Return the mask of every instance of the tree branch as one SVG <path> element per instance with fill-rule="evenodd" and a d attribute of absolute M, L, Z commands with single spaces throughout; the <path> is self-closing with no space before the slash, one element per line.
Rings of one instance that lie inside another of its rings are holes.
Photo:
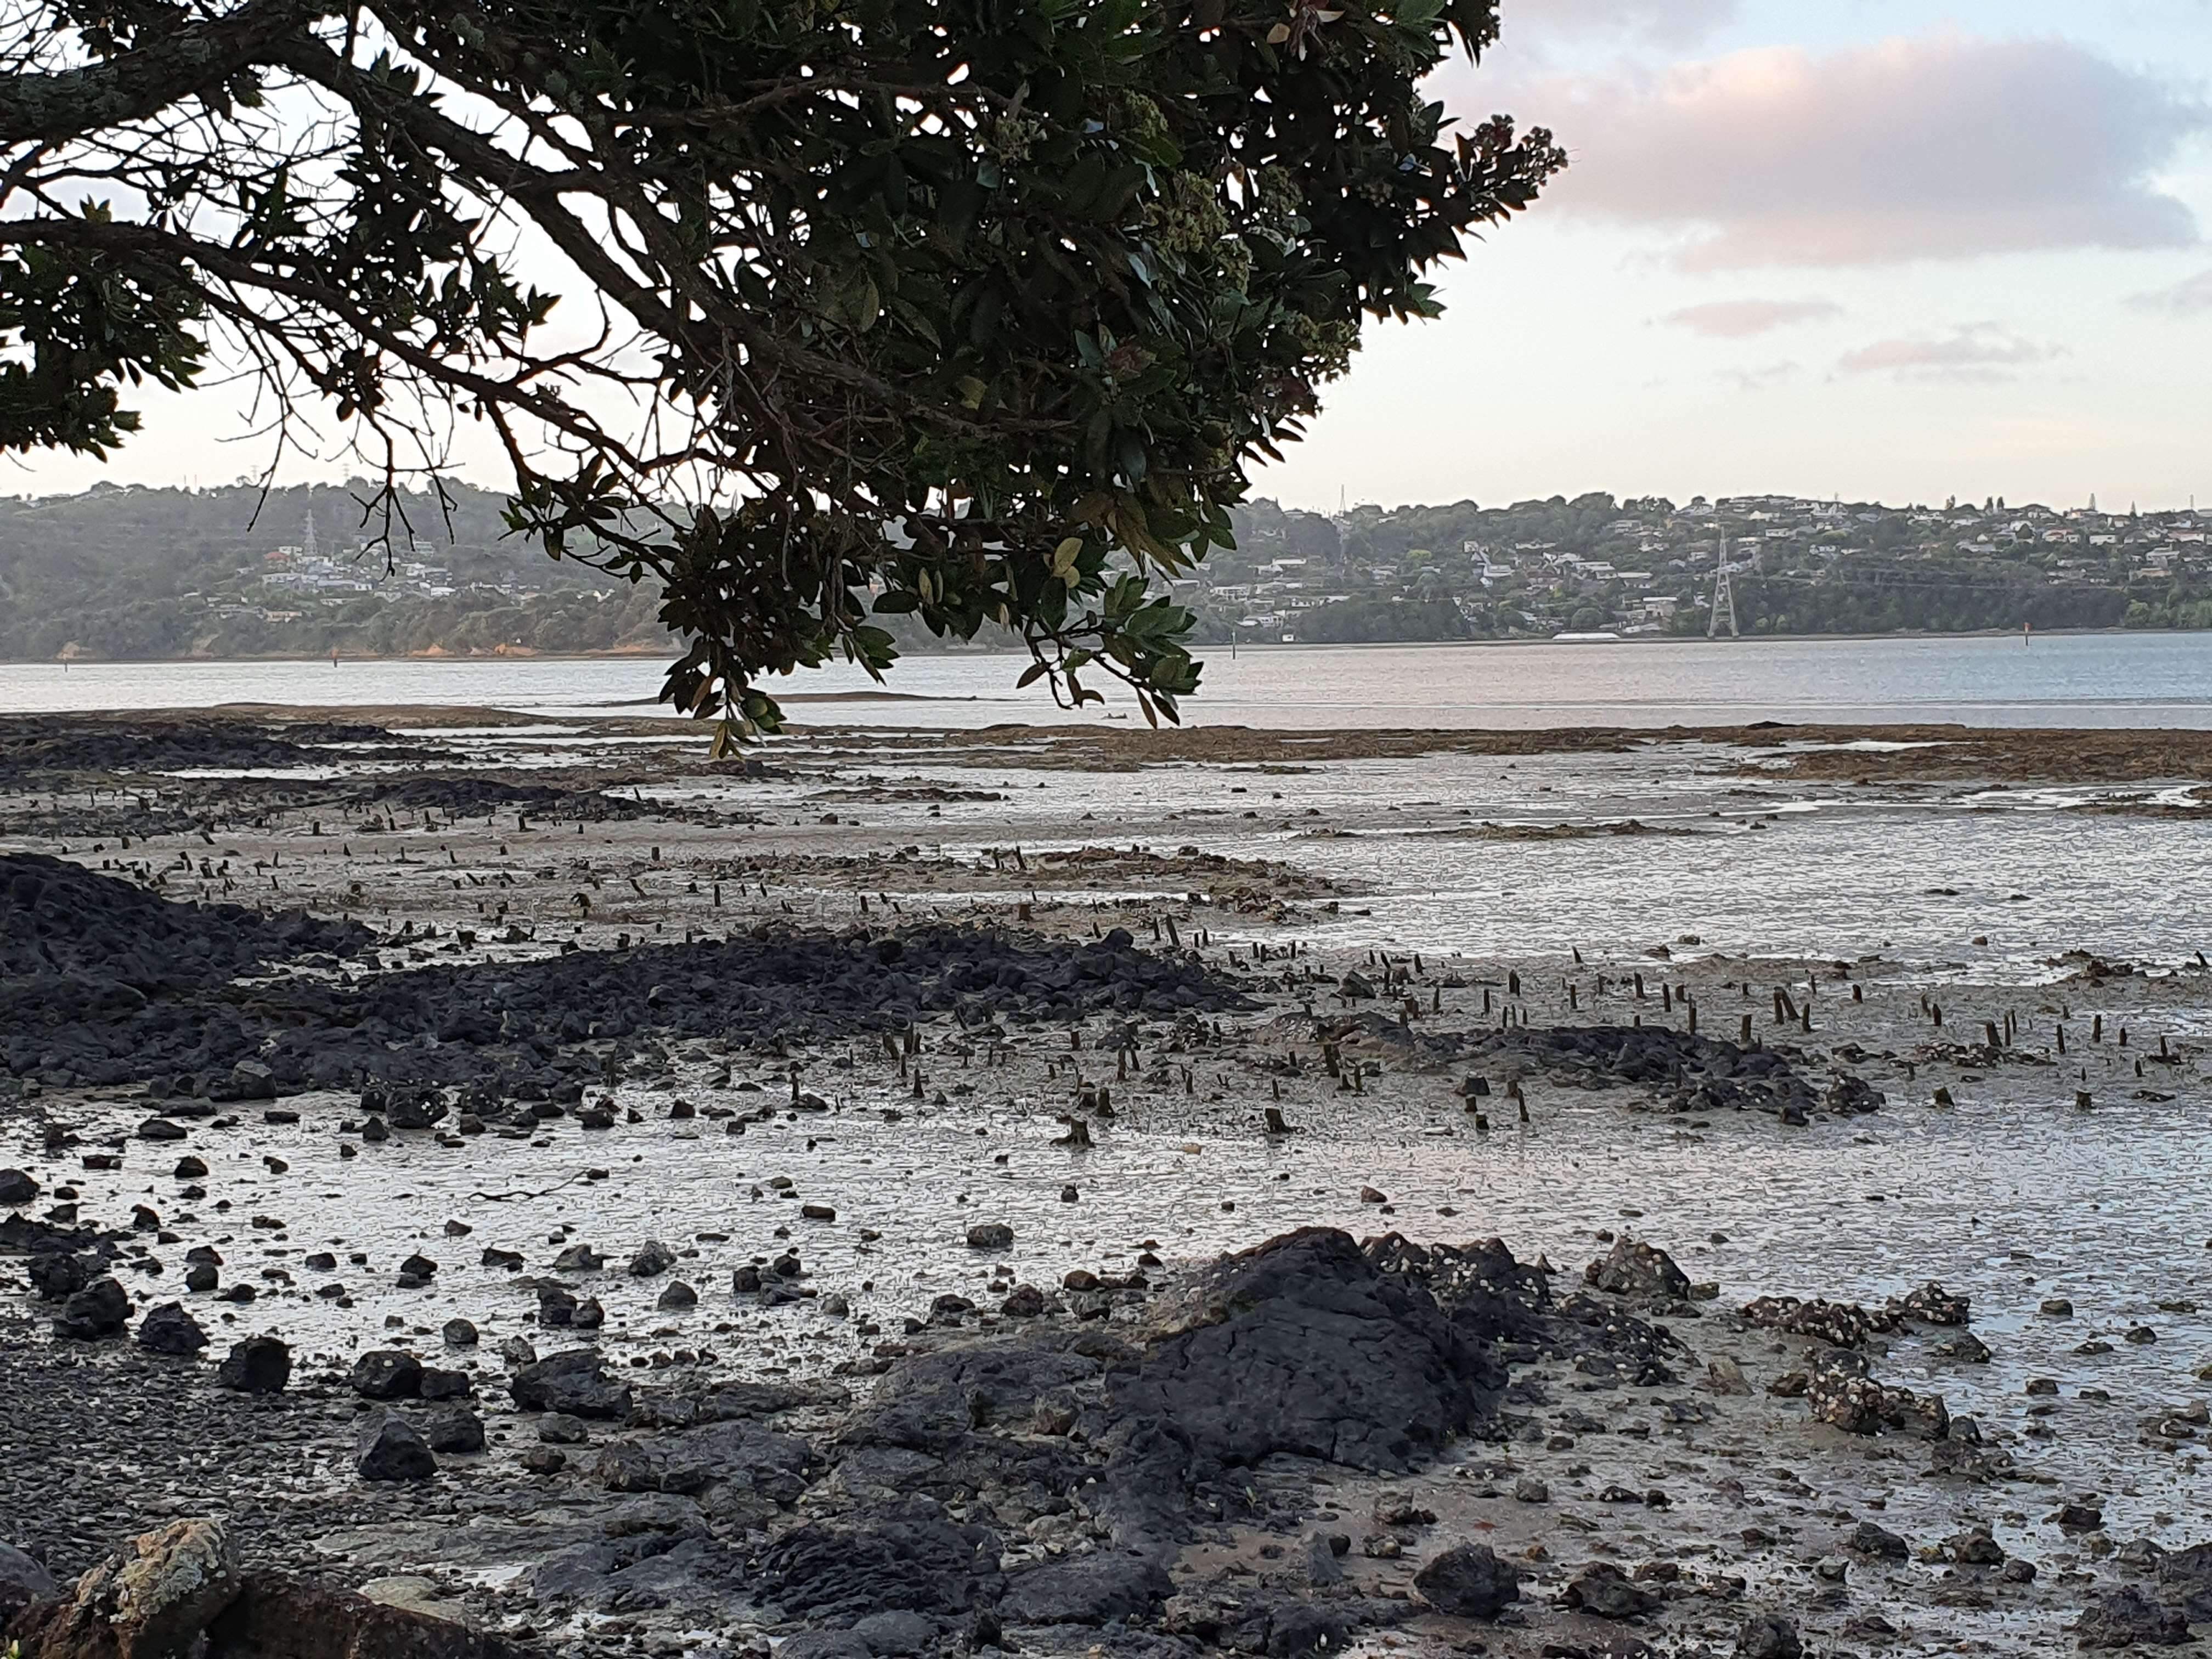
<path fill-rule="evenodd" d="M 0 79 L 0 144 L 70 139 L 94 130 L 139 121 L 185 99 L 210 93 L 266 57 L 271 48 L 332 12 L 326 0 L 251 0 L 239 10 L 218 20 L 187 25 L 131 52 L 82 68 L 45 75 L 20 75 Z"/>

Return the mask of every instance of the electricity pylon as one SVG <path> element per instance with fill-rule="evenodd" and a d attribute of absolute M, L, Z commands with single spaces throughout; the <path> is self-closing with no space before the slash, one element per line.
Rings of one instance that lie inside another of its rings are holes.
<path fill-rule="evenodd" d="M 1709 618 L 1708 638 L 1717 637 L 1724 617 L 1730 637 L 1741 637 L 1733 592 L 1732 568 L 1723 559 L 1718 568 Z"/>

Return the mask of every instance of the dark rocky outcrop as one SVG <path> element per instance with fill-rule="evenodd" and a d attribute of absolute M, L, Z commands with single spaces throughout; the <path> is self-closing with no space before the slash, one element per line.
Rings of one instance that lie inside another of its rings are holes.
<path fill-rule="evenodd" d="M 537 1659 L 538 1650 L 410 1610 L 385 1606 L 344 1590 L 278 1573 L 239 1570 L 234 1559 L 196 1560 L 172 1537 L 182 1528 L 198 1529 L 181 1542 L 204 1542 L 208 1522 L 185 1522 L 149 1537 L 79 1581 L 76 1589 L 35 1602 L 0 1631 L 0 1644 L 16 1643 L 24 1659 L 165 1659 L 173 1653 L 193 1653 L 204 1659 Z M 128 1571 L 136 1596 L 118 1606 L 118 1574 Z M 171 1540 L 167 1548 L 151 1556 L 137 1553 L 155 1540 Z"/>
<path fill-rule="evenodd" d="M 1570 1579 L 1561 1595 L 1562 1606 L 1600 1618 L 1618 1620 L 1638 1619 L 1653 1613 L 1662 1605 L 1663 1598 L 1657 1590 L 1630 1578 L 1614 1564 L 1600 1562 L 1587 1567 Z"/>
<path fill-rule="evenodd" d="M 16 786 L 53 787 L 56 774 L 157 773 L 181 769 L 295 769 L 329 761 L 331 745 L 347 745 L 349 758 L 358 758 L 358 744 L 397 742 L 392 733 L 367 723 L 316 720 L 263 722 L 224 716 L 193 716 L 167 713 L 150 718 L 58 714 L 17 714 L 0 722 L 0 779 Z"/>
<path fill-rule="evenodd" d="M 349 1386 L 363 1399 L 381 1401 L 420 1396 L 424 1368 L 414 1356 L 396 1349 L 366 1352 L 356 1362 L 348 1377 Z"/>
<path fill-rule="evenodd" d="M 1889 1299 L 1888 1310 L 1895 1316 L 1938 1326 L 1963 1327 L 1971 1322 L 1971 1302 L 1967 1297 L 1948 1291 L 1938 1282 L 1931 1281 L 1900 1297 Z"/>
<path fill-rule="evenodd" d="M 362 1428 L 357 1438 L 354 1460 L 356 1471 L 362 1480 L 409 1482 L 429 1480 L 438 1472 L 434 1457 L 421 1433 L 411 1425 L 394 1414 L 384 1413 L 373 1416 Z"/>
<path fill-rule="evenodd" d="M 484 1424 L 476 1412 L 465 1406 L 447 1405 L 424 1415 L 421 1434 L 432 1453 L 471 1455 L 484 1452 L 487 1443 Z"/>
<path fill-rule="evenodd" d="M 677 1257 L 665 1243 L 656 1239 L 647 1241 L 633 1255 L 628 1265 L 628 1272 L 634 1277 L 647 1278 L 658 1276 L 675 1265 Z"/>
<path fill-rule="evenodd" d="M 55 1595 L 58 1586 L 43 1565 L 22 1551 L 0 1542 L 0 1630 L 3 1630 L 9 1620 L 32 1603 Z"/>
<path fill-rule="evenodd" d="M 1644 1242 L 1623 1238 L 1616 1242 L 1605 1259 L 1589 1263 L 1584 1273 L 1585 1282 L 1601 1291 L 1643 1299 L 1672 1301 L 1689 1297 L 1692 1283 L 1666 1251 Z"/>
<path fill-rule="evenodd" d="M 1028 1569 L 1010 1578 L 998 1612 L 1006 1622 L 1026 1625 L 1079 1625 L 1096 1626 L 1149 1615 L 1174 1592 L 1173 1582 L 1159 1562 L 1145 1554 L 1102 1552 Z"/>
<path fill-rule="evenodd" d="M 290 1349 L 281 1340 L 273 1337 L 256 1336 L 236 1343 L 217 1370 L 217 1386 L 240 1393 L 264 1395 L 282 1394 L 289 1380 L 291 1366 Z"/>
<path fill-rule="evenodd" d="M 725 940 L 568 953 L 532 961 L 439 965 L 345 981 L 301 976 L 256 986 L 250 998 L 228 984 L 236 975 L 307 956 L 350 957 L 372 941 L 359 927 L 170 900 L 131 882 L 36 855 L 0 855 L 0 1073 L 65 1087 L 155 1081 L 161 1090 L 223 1103 L 370 1084 L 407 1089 L 404 1121 L 435 1122 L 447 1103 L 419 1091 L 463 1087 L 495 1098 L 527 1086 L 546 1091 L 592 1079 L 601 1062 L 581 1048 L 587 1041 L 710 1036 L 761 1041 L 898 1029 L 938 1012 L 978 1018 L 1000 1012 L 1066 1018 L 1108 1011 L 1169 1015 L 1243 1006 L 1242 996 L 1200 965 L 1138 951 L 1126 929 L 1079 946 L 978 929 L 924 926 L 890 935 L 803 933 L 766 927 Z"/>
<path fill-rule="evenodd" d="M 555 1354 L 520 1369 L 510 1380 L 509 1391 L 516 1405 L 523 1410 L 559 1413 L 578 1418 L 623 1422 L 631 1414 L 632 1392 L 629 1385 L 608 1376 L 601 1356 L 592 1349 L 574 1349 Z"/>
<path fill-rule="evenodd" d="M 921 1501 L 880 1507 L 851 1522 L 811 1521 L 787 1532 L 762 1553 L 757 1563 L 763 1590 L 793 1616 L 846 1623 L 868 1613 L 892 1610 L 956 1615 L 997 1600 L 1005 1585 L 990 1531 L 982 1526 L 951 1521 L 939 1504 Z"/>
<path fill-rule="evenodd" d="M 1394 1235 L 1361 1245 L 1335 1230 L 1308 1229 L 1216 1261 L 1135 1328 L 1025 1320 L 1015 1331 L 901 1359 L 848 1419 L 835 1449 L 839 1498 L 763 1548 L 756 1563 L 762 1593 L 789 1616 L 836 1624 L 885 1607 L 951 1620 L 988 1607 L 1009 1626 L 1100 1625 L 1149 1618 L 1174 1589 L 1165 1571 L 1198 1516 L 1244 1509 L 1253 1468 L 1278 1455 L 1319 1459 L 1367 1471 L 1403 1471 L 1433 1455 L 1454 1436 L 1487 1431 L 1507 1374 L 1499 1346 L 1545 1331 L 1579 1352 L 1583 1333 L 1554 1317 L 1542 1278 L 1498 1243 L 1424 1249 Z M 1003 1576 L 976 1497 L 957 1522 L 939 1505 L 955 1495 L 1002 1493 L 1023 1504 L 1077 1490 L 1110 1535 L 1096 1548 Z M 1306 1651 L 1359 1622 L 1346 1612 L 1287 1601 L 1279 1620 L 1245 1611 L 1231 1622 L 1261 1650 Z M 1459 1596 L 1466 1603 L 1486 1599 L 1470 1558 Z"/>
<path fill-rule="evenodd" d="M 1413 1588 L 1424 1601 L 1441 1613 L 1489 1620 L 1519 1599 L 1518 1574 L 1512 1566 L 1499 1560 L 1489 1546 L 1462 1545 L 1446 1551 L 1427 1562 L 1415 1576 Z"/>
<path fill-rule="evenodd" d="M 240 975 L 306 956 L 352 957 L 371 943 L 372 934 L 356 924 L 325 922 L 297 912 L 273 915 L 234 904 L 208 904 L 169 899 L 133 882 L 92 872 L 75 863 L 40 854 L 6 854 L 0 862 L 0 980 L 7 1002 L 59 994 L 65 983 L 72 998 L 123 1010 L 143 1008 L 146 997 L 178 988 L 219 984 Z"/>
<path fill-rule="evenodd" d="M 594 790 L 521 782 L 463 772 L 422 771 L 403 778 L 380 781 L 349 796 L 349 804 L 393 811 L 434 811 L 446 818 L 489 817 L 496 814 L 519 812 L 530 818 L 558 818 L 572 822 L 696 817 L 712 822 L 712 814 L 688 812 L 666 802 L 647 802 Z"/>
<path fill-rule="evenodd" d="M 1906 1539 L 1869 1521 L 1862 1521 L 1856 1525 L 1848 1542 L 1848 1547 L 1856 1553 L 1877 1559 L 1903 1561 L 1910 1556 L 1910 1547 Z"/>
<path fill-rule="evenodd" d="M 39 1220 L 15 1212 L 0 1217 L 0 1251 L 33 1256 L 82 1251 L 95 1244 L 98 1237 L 93 1228 L 52 1220 Z"/>
<path fill-rule="evenodd" d="M 176 1357 L 190 1357 L 208 1346 L 209 1338 L 195 1319 L 178 1303 L 166 1303 L 149 1310 L 135 1337 L 138 1346 L 154 1352 Z"/>
<path fill-rule="evenodd" d="M 54 1335 L 64 1340 L 90 1341 L 117 1335 L 123 1331 L 131 1308 L 128 1294 L 113 1277 L 102 1276 L 67 1297 L 54 1322 Z"/>
<path fill-rule="evenodd" d="M 2212 1543 L 2201 1543 L 2162 1554 L 2158 1562 L 2157 1577 L 2160 1597 L 2178 1607 L 2192 1622 L 2212 1623 Z"/>
<path fill-rule="evenodd" d="M 1735 1659 L 1802 1659 L 1803 1649 L 1802 1639 L 1795 1625 L 1783 1615 L 1768 1613 L 1752 1616 L 1745 1624 L 1735 1650 Z"/>
<path fill-rule="evenodd" d="M 40 1300 L 63 1301 L 88 1286 L 101 1267 L 99 1261 L 67 1251 L 49 1251 L 32 1256 L 28 1271 L 33 1289 Z"/>
<path fill-rule="evenodd" d="M 1892 1333 L 1903 1328 L 1902 1315 L 1885 1310 L 1870 1310 L 1859 1305 L 1816 1298 L 1809 1300 L 1772 1296 L 1759 1297 L 1742 1307 L 1741 1316 L 1752 1326 L 1810 1338 L 1838 1348 L 1859 1349 L 1869 1334 Z"/>
<path fill-rule="evenodd" d="M 1148 1461 L 1163 1455 L 1177 1467 L 1196 1470 L 1249 1465 L 1279 1452 L 1310 1456 L 1370 1470 L 1401 1471 L 1474 1425 L 1505 1375 L 1488 1344 L 1499 1333 L 1485 1318 L 1455 1318 L 1449 1282 L 1412 1272 L 1386 1272 L 1345 1233 L 1308 1228 L 1228 1258 L 1201 1272 L 1175 1304 L 1160 1311 L 1161 1328 L 1131 1374 L 1109 1389 L 1106 1434 L 1124 1460 Z M 1461 1257 L 1423 1252 L 1437 1266 L 1464 1267 Z M 1511 1277 L 1517 1268 L 1501 1248 L 1495 1270 Z M 1410 1249 L 1393 1239 L 1377 1249 Z"/>
<path fill-rule="evenodd" d="M 1745 1048 L 1735 1042 L 1656 1024 L 1512 1028 L 1479 1035 L 1459 1046 L 1452 1059 L 1512 1062 L 1544 1071 L 1557 1082 L 1591 1088 L 1628 1086 L 1654 1091 L 1657 1108 L 1674 1114 L 1756 1109 L 1801 1125 L 1814 1109 L 1846 1116 L 1875 1112 L 1883 1103 L 1883 1096 L 1856 1075 L 1842 1072 L 1823 1085 L 1807 1074 L 1805 1055 L 1789 1048 Z"/>
<path fill-rule="evenodd" d="M 1808 1368 L 1806 1397 L 1813 1418 L 1851 1434 L 1874 1435 L 1888 1427 L 1931 1441 L 1943 1441 L 1949 1433 L 1950 1420 L 1946 1401 L 1938 1395 L 1917 1395 L 1911 1389 L 1881 1383 L 1871 1376 L 1865 1357 L 1847 1350 L 1831 1350 L 1817 1357 Z"/>
<path fill-rule="evenodd" d="M 2188 1619 L 2179 1609 L 2165 1606 L 2138 1588 L 2131 1585 L 2105 1592 L 2084 1611 L 2074 1629 L 2078 1644 L 2082 1650 L 2123 1649 L 2136 1646 L 2181 1645 L 2191 1641 Z"/>

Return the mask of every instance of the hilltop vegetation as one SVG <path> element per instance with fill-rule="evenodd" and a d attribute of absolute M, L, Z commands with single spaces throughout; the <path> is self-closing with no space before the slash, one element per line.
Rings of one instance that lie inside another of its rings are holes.
<path fill-rule="evenodd" d="M 1703 635 L 1717 568 L 1729 565 L 1741 630 L 1760 635 L 2034 628 L 2212 626 L 2212 564 L 2203 522 L 2191 514 L 2112 514 L 2002 506 L 1894 508 L 1769 498 L 1674 503 L 1595 495 L 1505 506 L 1358 507 L 1339 519 L 1258 502 L 1236 514 L 1237 548 L 1217 551 L 1176 596 L 1198 615 L 1197 642 L 1351 642 L 1547 637 L 1562 630 Z M 364 523 L 356 494 L 335 486 L 258 491 L 244 484 L 201 491 L 103 486 L 72 497 L 0 501 L 0 658 L 30 660 L 328 654 L 666 653 L 659 590 L 547 556 L 507 532 L 498 495 L 457 487 L 446 501 L 406 497 L 404 521 Z M 879 617 L 902 652 L 945 647 L 913 616 Z M 1008 645 L 1012 636 L 985 631 L 978 645 Z"/>
<path fill-rule="evenodd" d="M 1259 502 L 1238 516 L 1238 548 L 1209 560 L 1198 606 L 1219 630 L 1271 640 L 1547 637 L 1561 631 L 1703 635 L 1719 572 L 1728 569 L 1741 633 L 1777 635 L 2034 628 L 2212 626 L 2212 563 L 2204 523 L 2193 514 L 2118 514 L 1986 503 L 1901 507 L 1770 496 L 1674 502 L 1595 494 L 1486 508 L 1469 501 L 1446 507 L 1358 507 L 1334 518 Z"/>
<path fill-rule="evenodd" d="M 405 498 L 407 515 L 384 541 L 345 489 L 299 487 L 262 494 L 246 485 L 198 491 L 98 486 L 81 495 L 0 503 L 0 657 L 45 660 L 65 654 L 128 659 L 331 653 L 381 654 L 435 651 L 665 649 L 654 595 L 573 563 L 560 563 L 504 533 L 501 496 L 460 488 L 443 504 L 426 495 Z M 316 551 L 306 551 L 312 514 Z"/>

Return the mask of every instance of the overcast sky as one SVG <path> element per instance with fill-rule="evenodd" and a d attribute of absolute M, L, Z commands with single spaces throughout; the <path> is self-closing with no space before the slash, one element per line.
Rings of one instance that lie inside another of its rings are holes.
<path fill-rule="evenodd" d="M 1595 489 L 1674 497 L 1764 490 L 1899 501 L 1960 497 L 2179 506 L 2212 489 L 2212 0 L 1507 0 L 1504 42 L 1482 64 L 1442 77 L 1447 105 L 1464 118 L 1504 111 L 1552 127 L 1574 161 L 1539 205 L 1450 269 L 1443 321 L 1377 331 L 1304 444 L 1261 483 L 1287 502 L 1498 501 Z"/>
<path fill-rule="evenodd" d="M 1480 64 L 1440 75 L 1437 91 L 1463 118 L 1503 111 L 1553 129 L 1574 162 L 1537 207 L 1448 269 L 1443 322 L 1377 329 L 1304 443 L 1261 478 L 1261 489 L 1297 506 L 1513 499 L 1598 489 L 1676 497 L 1768 489 L 1899 501 L 1960 497 L 2179 507 L 2212 487 L 2212 0 L 1505 0 L 1505 41 Z M 142 396 L 149 428 L 106 466 L 66 457 L 0 472 L 0 491 L 79 489 L 96 478 L 219 483 L 267 465 L 231 393 L 179 399 Z"/>

